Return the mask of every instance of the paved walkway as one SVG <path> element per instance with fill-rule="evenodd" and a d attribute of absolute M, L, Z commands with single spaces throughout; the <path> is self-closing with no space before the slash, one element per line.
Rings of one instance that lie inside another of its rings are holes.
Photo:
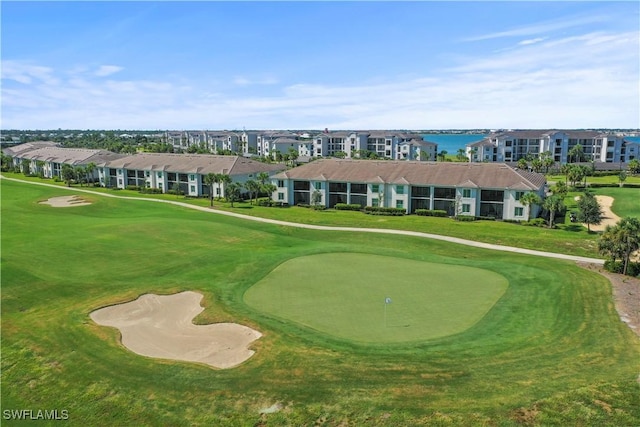
<path fill-rule="evenodd" d="M 0 178 L 12 181 L 69 190 L 77 192 L 88 193 L 94 195 L 121 199 L 165 203 L 206 212 L 229 216 L 248 220 L 284 226 L 327 231 L 345 231 L 414 236 L 449 242 L 469 246 L 487 249 L 538 256 L 604 265 L 604 260 L 600 259 L 540 251 L 473 241 L 459 238 L 414 231 L 352 227 L 342 227 L 315 225 L 289 222 L 257 217 L 198 206 L 176 201 L 137 197 L 119 196 L 73 187 L 67 187 L 56 185 L 9 178 L 0 175 Z"/>

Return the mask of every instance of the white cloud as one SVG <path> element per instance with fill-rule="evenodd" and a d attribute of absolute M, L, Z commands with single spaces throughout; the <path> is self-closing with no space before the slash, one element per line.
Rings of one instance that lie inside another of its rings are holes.
<path fill-rule="evenodd" d="M 108 76 L 123 70 L 124 68 L 119 66 L 109 65 L 101 65 L 94 73 L 94 75 L 99 77 L 103 77 Z"/>
<path fill-rule="evenodd" d="M 2 85 L 3 124 L 4 128 L 187 129 L 257 128 L 369 129 L 392 128 L 422 129 L 429 128 L 529 128 L 638 127 L 640 114 L 639 49 L 637 32 L 619 33 L 594 32 L 575 36 L 518 44 L 508 51 L 460 58 L 447 69 L 425 68 L 423 76 L 361 82 L 353 85 L 336 85 L 302 81 L 277 87 L 275 79 L 236 77 L 235 84 L 254 85 L 250 96 L 234 92 L 234 87 L 176 79 L 166 80 L 140 80 L 98 79 L 85 72 L 70 76 L 47 67 L 11 62 L 9 68 L 3 67 L 3 78 L 29 79 L 30 85 Z M 257 84 L 271 81 L 270 92 L 264 92 Z"/>
<path fill-rule="evenodd" d="M 545 38 L 547 37 L 541 37 L 537 38 L 524 40 L 518 43 L 518 45 L 525 46 L 525 45 L 529 45 L 541 42 L 547 39 Z"/>
<path fill-rule="evenodd" d="M 501 38 L 508 37 L 528 36 L 546 33 L 586 25 L 591 25 L 609 20 L 605 15 L 591 15 L 587 16 L 558 19 L 519 27 L 508 30 L 490 33 L 466 38 L 462 41 L 478 41 Z"/>

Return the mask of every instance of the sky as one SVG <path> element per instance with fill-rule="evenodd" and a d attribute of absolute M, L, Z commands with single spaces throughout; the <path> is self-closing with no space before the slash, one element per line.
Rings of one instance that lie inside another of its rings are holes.
<path fill-rule="evenodd" d="M 244 129 L 509 129 L 640 128 L 640 2 L 516 1 L 309 2 L 305 1 L 220 2 L 216 1 L 178 2 L 59 2 L 1 1 L 1 129 L 239 130 Z"/>

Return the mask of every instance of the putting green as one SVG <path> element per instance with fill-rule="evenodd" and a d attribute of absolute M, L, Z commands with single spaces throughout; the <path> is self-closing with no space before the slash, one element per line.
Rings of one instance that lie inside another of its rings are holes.
<path fill-rule="evenodd" d="M 295 322 L 341 339 L 370 343 L 396 343 L 432 339 L 462 332 L 477 323 L 506 291 L 509 282 L 502 275 L 483 269 L 464 266 L 423 262 L 399 258 L 357 253 L 330 253 L 294 258 L 283 263 L 245 292 L 244 301 L 251 307 L 261 312 Z"/>

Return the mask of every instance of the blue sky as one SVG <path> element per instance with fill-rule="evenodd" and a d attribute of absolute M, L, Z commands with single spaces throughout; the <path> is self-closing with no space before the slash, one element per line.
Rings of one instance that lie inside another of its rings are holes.
<path fill-rule="evenodd" d="M 499 128 L 640 128 L 640 2 L 335 2 L 15 2 L 1 2 L 2 129 L 400 129 Z"/>

